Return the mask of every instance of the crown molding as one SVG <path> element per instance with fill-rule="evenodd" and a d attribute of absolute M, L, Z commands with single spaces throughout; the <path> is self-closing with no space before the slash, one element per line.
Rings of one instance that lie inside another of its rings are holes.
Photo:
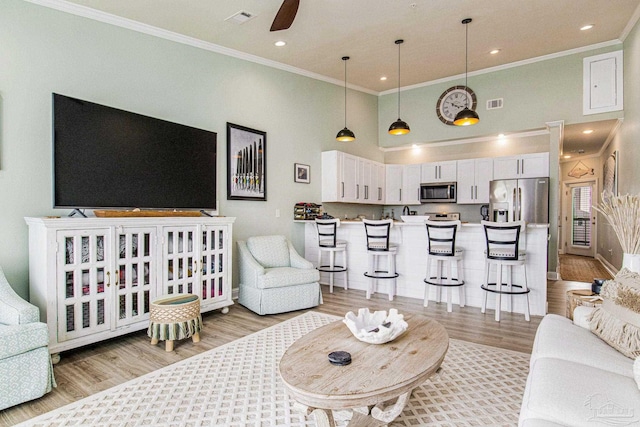
<path fill-rule="evenodd" d="M 619 38 L 623 42 L 624 42 L 636 24 L 640 18 L 640 3 L 637 8 L 636 8 L 629 21 L 623 30 Z"/>
<path fill-rule="evenodd" d="M 278 62 L 187 36 L 128 19 L 63 0 L 24 0 L 24 1 L 112 25 L 205 50 L 266 66 L 321 81 L 337 85 L 344 86 L 344 81 L 336 79 Z M 620 39 L 600 43 L 528 59 L 485 69 L 469 72 L 467 76 L 473 76 L 485 74 L 584 52 L 592 50 L 621 44 L 640 17 L 640 5 L 626 26 Z M 434 85 L 463 78 L 464 74 L 456 75 L 399 88 L 403 91 Z M 380 92 L 348 83 L 347 88 L 372 95 L 381 96 L 397 92 L 398 88 L 388 90 Z"/>
<path fill-rule="evenodd" d="M 495 135 L 486 136 L 463 139 L 455 140 L 449 140 L 429 143 L 415 144 L 416 143 L 394 147 L 379 147 L 379 151 L 388 152 L 411 150 L 417 148 L 435 147 L 452 146 L 457 145 L 500 140 L 503 138 L 508 139 L 516 139 L 549 134 L 549 129 L 539 129 L 533 130 L 506 134 L 502 137 Z"/>
<path fill-rule="evenodd" d="M 587 52 L 593 50 L 623 44 L 618 39 L 581 47 L 564 51 L 523 60 L 475 71 L 467 73 L 470 77 L 499 71 L 531 64 L 580 53 Z M 461 79 L 465 78 L 465 74 L 460 74 L 413 85 L 401 87 L 400 91 L 410 90 Z M 397 88 L 379 92 L 379 96 L 397 93 Z"/>
<path fill-rule="evenodd" d="M 178 43 L 247 61 L 310 78 L 344 87 L 344 81 L 332 78 L 278 62 L 194 38 L 118 16 L 62 0 L 23 0 L 28 2 L 78 16 L 127 29 Z M 347 84 L 350 89 L 373 95 L 379 96 L 379 92 L 355 85 Z"/>

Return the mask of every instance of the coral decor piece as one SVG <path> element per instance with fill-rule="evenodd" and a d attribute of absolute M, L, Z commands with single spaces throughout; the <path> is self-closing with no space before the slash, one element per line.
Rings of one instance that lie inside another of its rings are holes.
<path fill-rule="evenodd" d="M 360 308 L 357 316 L 352 312 L 348 312 L 343 320 L 355 337 L 361 341 L 373 344 L 381 344 L 392 341 L 407 330 L 408 325 L 404 320 L 402 315 L 398 313 L 397 309 L 390 309 L 388 317 L 386 311 L 376 311 L 371 313 L 368 308 Z"/>

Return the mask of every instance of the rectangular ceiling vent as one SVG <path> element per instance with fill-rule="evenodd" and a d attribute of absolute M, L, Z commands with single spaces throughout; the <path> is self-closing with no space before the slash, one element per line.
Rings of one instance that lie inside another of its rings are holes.
<path fill-rule="evenodd" d="M 503 107 L 503 98 L 498 98 L 496 99 L 488 100 L 486 103 L 486 109 L 489 110 L 495 109 L 499 109 Z"/>
<path fill-rule="evenodd" d="M 229 21 L 238 24 L 242 24 L 254 18 L 256 15 L 253 14 L 245 11 L 240 11 L 225 19 L 225 21 Z"/>

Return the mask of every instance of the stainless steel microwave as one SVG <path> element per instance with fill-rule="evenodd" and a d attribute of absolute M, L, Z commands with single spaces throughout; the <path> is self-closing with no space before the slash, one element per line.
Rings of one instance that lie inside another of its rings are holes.
<path fill-rule="evenodd" d="M 444 183 L 422 183 L 420 186 L 420 203 L 454 203 L 457 201 L 456 182 L 448 182 Z"/>

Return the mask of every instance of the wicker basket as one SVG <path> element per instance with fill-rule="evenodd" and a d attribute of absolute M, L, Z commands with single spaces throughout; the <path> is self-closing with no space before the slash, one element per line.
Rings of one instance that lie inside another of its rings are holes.
<path fill-rule="evenodd" d="M 152 343 L 160 340 L 171 341 L 192 337 L 197 337 L 202 327 L 202 320 L 200 310 L 200 298 L 196 295 L 188 294 L 173 295 L 165 296 L 152 302 L 150 308 L 150 322 L 148 330 L 148 336 L 152 338 Z"/>

